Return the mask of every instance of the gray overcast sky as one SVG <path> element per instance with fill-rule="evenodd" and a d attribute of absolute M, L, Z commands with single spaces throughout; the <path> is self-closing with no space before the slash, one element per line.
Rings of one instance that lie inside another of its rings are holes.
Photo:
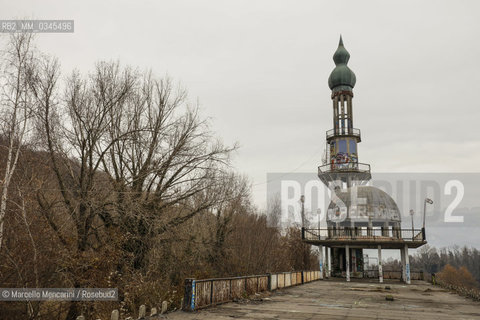
<path fill-rule="evenodd" d="M 266 172 L 316 172 L 325 143 L 325 131 L 331 128 L 332 110 L 327 78 L 334 67 L 332 56 L 337 47 L 339 34 L 343 35 L 345 46 L 351 55 L 349 65 L 357 76 L 354 103 L 354 125 L 362 130 L 362 142 L 359 147 L 360 162 L 371 163 L 373 172 L 477 172 L 480 161 L 480 96 L 480 1 L 470 1 L 224 1 L 2 1 L 0 18 L 75 19 L 74 34 L 38 34 L 38 45 L 42 50 L 59 57 L 65 75 L 75 67 L 82 71 L 91 70 L 95 61 L 102 59 L 119 59 L 122 63 L 152 69 L 158 75 L 168 74 L 188 88 L 192 102 L 199 98 L 204 116 L 210 116 L 213 128 L 227 145 L 238 141 L 242 147 L 235 156 L 235 167 L 249 177 L 254 185 L 254 201 L 261 209 L 266 204 Z"/>

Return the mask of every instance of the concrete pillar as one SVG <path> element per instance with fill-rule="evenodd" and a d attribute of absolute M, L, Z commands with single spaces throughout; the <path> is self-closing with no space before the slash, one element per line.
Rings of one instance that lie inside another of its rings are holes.
<path fill-rule="evenodd" d="M 378 264 L 379 282 L 382 283 L 383 283 L 383 273 L 382 262 L 381 245 L 378 245 Z"/>
<path fill-rule="evenodd" d="M 410 272 L 409 258 L 408 253 L 408 246 L 409 245 L 405 244 L 405 263 L 406 269 L 405 267 L 406 279 L 406 283 L 409 284 L 411 283 Z"/>
<path fill-rule="evenodd" d="M 141 305 L 139 308 L 139 316 L 137 317 L 141 318 L 144 318 L 146 315 L 146 307 L 145 305 Z"/>
<path fill-rule="evenodd" d="M 338 134 L 338 96 L 336 96 L 333 100 L 333 107 L 334 113 L 333 111 L 334 117 L 334 124 L 333 122 L 334 128 L 334 133 L 337 134 Z"/>
<path fill-rule="evenodd" d="M 405 253 L 404 248 L 402 248 L 400 249 L 401 257 L 401 269 L 402 269 L 401 279 L 404 283 L 406 280 L 406 272 L 405 257 Z"/>
<path fill-rule="evenodd" d="M 347 108 L 349 121 L 348 126 L 349 128 L 353 128 L 353 120 L 352 103 L 352 98 L 349 94 L 349 96 L 347 96 Z M 349 133 L 351 133 L 351 130 L 349 130 Z"/>
<path fill-rule="evenodd" d="M 152 307 L 151 310 L 150 314 L 151 318 L 152 316 L 156 316 L 158 313 L 157 309 L 156 307 Z M 183 301 L 182 302 L 182 309 L 183 307 Z M 181 299 L 183 300 L 183 298 Z"/>
<path fill-rule="evenodd" d="M 324 265 L 323 250 L 323 246 L 321 245 L 318 246 L 319 250 L 319 279 L 323 279 Z"/>
<path fill-rule="evenodd" d="M 112 311 L 111 316 L 111 320 L 119 320 L 119 310 L 116 309 Z"/>
<path fill-rule="evenodd" d="M 342 131 L 341 129 L 341 134 L 345 134 L 345 105 L 344 96 L 342 93 L 340 96 L 341 106 L 341 110 L 340 115 L 341 113 L 341 120 L 340 118 L 341 124 Z"/>
<path fill-rule="evenodd" d="M 389 227 L 388 222 L 385 222 L 382 228 L 382 236 L 387 237 L 389 237 Z"/>
<path fill-rule="evenodd" d="M 373 234 L 372 229 L 373 231 L 373 223 L 371 219 L 371 217 L 369 217 L 367 229 L 367 236 L 371 237 Z"/>
<path fill-rule="evenodd" d="M 329 260 L 330 262 L 329 255 L 329 247 L 325 247 L 325 274 L 326 278 L 330 277 L 330 269 Z"/>
<path fill-rule="evenodd" d="M 396 225 L 396 228 L 397 232 L 396 237 L 400 239 L 402 238 L 401 225 L 401 224 L 397 222 L 395 225 Z"/>
<path fill-rule="evenodd" d="M 328 268 L 329 266 L 328 271 L 329 276 L 330 278 L 332 274 L 333 260 L 332 262 L 333 257 L 332 254 L 332 249 L 330 248 L 328 248 L 329 256 L 329 263 Z"/>
<path fill-rule="evenodd" d="M 349 245 L 346 245 L 345 249 L 346 267 L 346 281 L 349 282 L 350 282 L 350 254 Z"/>

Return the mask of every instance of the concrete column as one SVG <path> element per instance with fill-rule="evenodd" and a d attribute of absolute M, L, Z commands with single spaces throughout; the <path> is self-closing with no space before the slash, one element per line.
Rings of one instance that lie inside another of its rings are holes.
<path fill-rule="evenodd" d="M 345 249 L 346 265 L 346 281 L 349 282 L 350 282 L 350 254 L 349 245 L 346 245 Z"/>
<path fill-rule="evenodd" d="M 321 245 L 318 246 L 319 250 L 319 275 L 319 279 L 323 279 L 324 264 L 323 251 L 323 246 Z"/>
<path fill-rule="evenodd" d="M 339 124 L 339 115 L 338 96 L 334 96 L 336 97 L 333 100 L 334 118 L 334 133 L 337 134 L 338 134 Z"/>
<path fill-rule="evenodd" d="M 141 319 L 145 317 L 146 315 L 146 307 L 145 305 L 141 305 L 139 308 L 139 319 Z"/>
<path fill-rule="evenodd" d="M 333 266 L 333 262 L 332 258 L 333 260 L 332 251 L 333 249 L 329 247 L 328 249 L 329 255 L 329 270 L 328 268 L 329 277 L 331 277 L 332 271 L 331 273 Z"/>
<path fill-rule="evenodd" d="M 408 246 L 409 245 L 405 244 L 405 263 L 406 269 L 405 267 L 406 279 L 406 283 L 409 284 L 411 283 L 410 272 L 409 258 L 408 253 Z"/>
<path fill-rule="evenodd" d="M 329 278 L 330 276 L 330 269 L 329 260 L 330 262 L 329 255 L 329 247 L 325 247 L 325 267 L 324 265 L 325 270 L 325 274 L 326 278 Z"/>
<path fill-rule="evenodd" d="M 401 279 L 404 283 L 406 280 L 406 272 L 405 257 L 405 253 L 404 248 L 401 248 L 400 251 L 401 255 L 401 259 L 402 277 Z"/>
<path fill-rule="evenodd" d="M 341 125 L 342 129 L 341 134 L 344 134 L 345 132 L 345 106 L 344 95 L 342 94 L 340 95 L 341 107 Z"/>
<path fill-rule="evenodd" d="M 347 107 L 349 122 L 349 128 L 353 128 L 353 120 L 352 103 L 352 98 L 349 94 L 347 97 Z M 351 130 L 349 130 L 349 133 L 351 133 Z"/>
<path fill-rule="evenodd" d="M 396 223 L 397 234 L 396 237 L 401 239 L 402 238 L 401 225 L 400 223 Z"/>
<path fill-rule="evenodd" d="M 382 228 L 382 236 L 387 237 L 389 237 L 389 227 L 388 222 L 385 222 Z"/>
<path fill-rule="evenodd" d="M 382 262 L 381 245 L 378 245 L 378 263 L 379 281 L 381 283 L 383 283 L 383 275 Z"/>

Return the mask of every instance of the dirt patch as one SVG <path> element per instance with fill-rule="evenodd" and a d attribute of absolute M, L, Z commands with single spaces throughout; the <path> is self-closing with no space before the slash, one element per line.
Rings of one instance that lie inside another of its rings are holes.
<path fill-rule="evenodd" d="M 355 291 L 372 292 L 393 292 L 395 291 L 389 288 L 388 289 L 381 287 L 372 288 L 368 287 L 354 287 L 349 289 L 351 290 L 349 291 Z"/>
<path fill-rule="evenodd" d="M 434 289 L 428 288 L 423 291 L 425 292 L 450 292 L 449 290 L 441 289 Z"/>

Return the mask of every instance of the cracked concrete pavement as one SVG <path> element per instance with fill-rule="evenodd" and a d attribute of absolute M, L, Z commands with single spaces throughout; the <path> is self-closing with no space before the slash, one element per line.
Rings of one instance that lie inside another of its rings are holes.
<path fill-rule="evenodd" d="M 262 296 L 262 300 L 255 300 L 226 303 L 218 306 L 193 312 L 186 312 L 178 311 L 163 316 L 168 319 L 204 320 L 243 319 L 403 319 L 480 319 L 480 302 L 469 299 L 422 281 L 415 281 L 410 285 L 406 285 L 397 281 L 386 282 L 382 284 L 373 281 L 359 280 L 348 283 L 343 279 L 328 279 L 279 290 L 273 293 Z M 394 300 L 389 302 L 385 299 L 387 295 L 392 295 Z"/>

